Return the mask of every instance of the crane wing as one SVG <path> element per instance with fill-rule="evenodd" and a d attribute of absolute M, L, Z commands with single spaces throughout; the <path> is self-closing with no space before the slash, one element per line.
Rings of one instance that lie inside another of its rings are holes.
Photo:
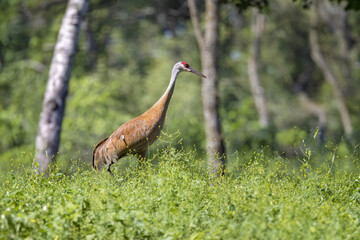
<path fill-rule="evenodd" d="M 106 138 L 104 139 L 97 144 L 93 150 L 93 154 L 92 165 L 95 170 L 97 169 L 97 165 L 99 164 L 99 159 L 101 159 L 105 158 L 105 156 L 101 156 L 99 150 L 99 148 L 101 148 L 108 138 Z"/>

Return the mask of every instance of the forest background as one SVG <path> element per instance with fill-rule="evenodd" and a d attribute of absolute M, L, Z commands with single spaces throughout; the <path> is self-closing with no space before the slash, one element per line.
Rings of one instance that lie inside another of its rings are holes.
<path fill-rule="evenodd" d="M 253 148 L 269 149 L 289 159 L 295 156 L 309 156 L 309 149 L 319 156 L 318 162 L 327 157 L 323 151 L 345 158 L 359 152 L 360 108 L 359 103 L 360 35 L 360 17 L 355 12 L 344 10 L 344 6 L 335 2 L 322 1 L 310 9 L 304 8 L 304 2 L 297 2 L 280 0 L 271 2 L 262 11 L 264 18 L 262 31 L 254 31 L 254 16 L 260 14 L 250 9 L 241 12 L 231 4 L 222 4 L 220 11 L 220 34 L 218 56 L 218 85 L 220 104 L 219 108 L 228 161 L 235 155 L 251 153 Z M 91 1 L 86 18 L 83 22 L 71 79 L 62 131 L 58 161 L 66 168 L 76 159 L 80 159 L 90 166 L 92 149 L 96 143 L 110 134 L 121 124 L 139 115 L 152 106 L 166 89 L 173 64 L 184 59 L 201 72 L 200 57 L 194 34 L 186 1 L 140 1 Z M 67 1 L 63 0 L 43 1 L 0 1 L 0 171 L 8 171 L 15 161 L 30 166 L 34 158 L 35 140 L 51 59 Z M 192 76 L 180 75 L 169 109 L 162 138 L 151 151 L 170 144 L 177 148 L 196 149 L 200 157 L 205 157 L 206 148 L 201 98 L 201 81 Z M 251 87 L 251 73 L 248 68 L 254 44 L 260 44 L 257 70 L 268 115 L 268 124 L 261 124 Z M 319 64 L 319 54 L 325 65 Z M 199 4 L 201 13 L 205 6 Z"/>

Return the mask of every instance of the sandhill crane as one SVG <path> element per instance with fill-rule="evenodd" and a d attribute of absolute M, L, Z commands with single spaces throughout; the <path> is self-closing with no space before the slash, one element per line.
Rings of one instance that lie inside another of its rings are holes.
<path fill-rule="evenodd" d="M 95 170 L 100 170 L 105 165 L 108 171 L 112 174 L 110 169 L 111 165 L 121 158 L 129 154 L 137 155 L 140 162 L 144 160 L 149 146 L 155 142 L 159 136 L 164 123 L 168 106 L 173 93 L 177 76 L 179 73 L 185 71 L 193 73 L 201 77 L 205 78 L 207 77 L 192 68 L 185 61 L 176 63 L 173 67 L 169 85 L 162 97 L 148 110 L 143 114 L 129 121 L 122 125 L 113 133 L 107 138 L 99 142 L 95 147 L 93 151 L 93 156 L 92 165 Z"/>

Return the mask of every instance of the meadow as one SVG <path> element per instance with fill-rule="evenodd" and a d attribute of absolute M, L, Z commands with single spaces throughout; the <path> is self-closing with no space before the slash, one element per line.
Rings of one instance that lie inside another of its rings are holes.
<path fill-rule="evenodd" d="M 49 78 L 59 75 L 50 69 L 66 7 L 65 0 L 0 0 L 0 239 L 261 239 L 360 239 L 360 80 L 360 0 L 293 1 L 237 0 L 219 0 L 219 14 L 214 14 L 212 26 L 218 25 L 216 33 L 206 35 L 209 10 L 204 1 L 196 1 L 203 38 L 213 35 L 216 40 L 209 52 L 214 59 L 210 72 L 206 69 L 202 49 L 209 49 L 198 44 L 187 0 L 135 1 L 92 0 L 80 31 L 74 59 L 68 88 L 57 163 L 48 177 L 35 176 L 32 167 L 42 105 Z M 212 109 L 218 109 L 220 116 L 212 118 L 220 122 L 224 143 L 227 155 L 226 176 L 216 179 L 208 175 L 206 150 L 209 145 L 204 110 L 209 109 L 203 104 L 214 91 L 204 91 L 204 82 L 188 74 L 180 75 L 168 111 L 163 135 L 151 148 L 147 164 L 140 168 L 135 158 L 122 159 L 113 168 L 114 178 L 105 171 L 99 173 L 91 170 L 91 151 L 96 143 L 108 136 L 122 124 L 145 112 L 162 96 L 169 83 L 173 65 L 180 61 L 186 61 L 213 80 L 217 88 L 212 98 L 219 102 Z M 252 9 L 251 5 L 260 6 L 262 1 L 265 7 L 263 13 Z M 56 99 L 54 110 L 61 106 Z"/>
<path fill-rule="evenodd" d="M 118 162 L 118 167 L 114 168 L 114 178 L 106 172 L 97 173 L 78 164 L 66 172 L 55 168 L 48 178 L 37 176 L 29 169 L 13 169 L 10 174 L 2 180 L 0 192 L 0 239 L 360 239 L 360 177 L 356 163 L 359 159 L 348 156 L 341 159 L 334 155 L 315 168 L 310 159 L 302 158 L 297 165 L 287 159 L 260 149 L 247 154 L 239 154 L 233 157 L 225 177 L 215 180 L 207 174 L 205 161 L 200 159 L 195 151 L 177 150 L 170 146 L 154 154 L 147 164 L 139 169 L 135 162 L 124 168 Z M 349 170 L 342 167 L 346 161 L 353 165 Z"/>

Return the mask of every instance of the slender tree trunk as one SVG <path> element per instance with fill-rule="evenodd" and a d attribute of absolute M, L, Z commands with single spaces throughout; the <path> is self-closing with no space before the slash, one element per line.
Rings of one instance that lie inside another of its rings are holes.
<path fill-rule="evenodd" d="M 353 42 L 351 35 L 351 29 L 349 23 L 349 13 L 342 7 L 337 3 L 332 3 L 328 1 L 321 1 L 318 8 L 319 14 L 321 18 L 334 32 L 338 41 L 339 47 L 339 58 L 341 62 L 342 72 L 343 77 L 345 81 L 346 87 L 344 93 L 347 94 L 354 94 L 356 85 L 354 79 L 352 75 L 351 58 L 351 50 Z M 336 19 L 336 21 L 333 20 Z"/>
<path fill-rule="evenodd" d="M 205 126 L 207 142 L 208 164 L 210 171 L 210 175 L 215 176 L 224 175 L 225 165 L 225 148 L 221 130 L 221 123 L 218 108 L 219 104 L 217 75 L 217 52 L 219 31 L 218 29 L 219 17 L 218 0 L 205 0 L 205 31 L 203 36 L 200 28 L 199 17 L 196 6 L 195 0 L 188 0 L 191 18 L 193 25 L 195 34 L 201 53 L 201 60 L 203 72 L 208 78 L 202 80 L 202 92 Z"/>
<path fill-rule="evenodd" d="M 62 121 L 63 119 L 65 107 L 65 102 L 68 90 L 68 85 L 71 73 L 71 69 L 76 52 L 78 37 L 82 20 L 87 10 L 89 0 L 69 0 L 65 14 L 59 31 L 58 38 L 55 48 L 53 57 L 50 68 L 48 81 L 43 103 L 43 108 L 40 117 L 38 128 L 38 133 L 36 139 L 36 144 L 34 166 L 38 173 L 43 173 L 47 171 L 51 162 L 55 161 L 55 157 L 58 152 Z"/>
<path fill-rule="evenodd" d="M 252 14 L 251 30 L 253 38 L 250 55 L 248 61 L 248 71 L 251 89 L 255 104 L 259 117 L 259 122 L 261 127 L 265 128 L 269 126 L 269 117 L 266 105 L 266 99 L 265 101 L 264 91 L 259 78 L 258 69 L 260 60 L 261 42 L 261 37 L 263 32 L 265 21 L 265 16 L 258 11 L 257 9 L 253 9 Z"/>
<path fill-rule="evenodd" d="M 345 101 L 339 82 L 339 81 L 335 76 L 327 63 L 324 58 L 321 52 L 319 44 L 317 30 L 311 25 L 309 33 L 309 39 L 311 51 L 311 55 L 313 60 L 317 66 L 322 72 L 327 82 L 332 86 L 337 102 L 338 108 L 341 118 L 345 134 L 347 137 L 351 137 L 352 131 L 353 133 L 353 128 L 349 112 L 347 107 Z M 315 12 L 311 17 L 314 25 L 316 26 L 317 21 Z"/>
<path fill-rule="evenodd" d="M 88 62 L 88 66 L 91 72 L 96 70 L 97 58 L 97 48 L 95 38 L 92 30 L 90 24 L 89 19 L 84 19 L 82 23 L 82 27 L 84 31 L 85 35 L 85 48 L 87 56 Z"/>

